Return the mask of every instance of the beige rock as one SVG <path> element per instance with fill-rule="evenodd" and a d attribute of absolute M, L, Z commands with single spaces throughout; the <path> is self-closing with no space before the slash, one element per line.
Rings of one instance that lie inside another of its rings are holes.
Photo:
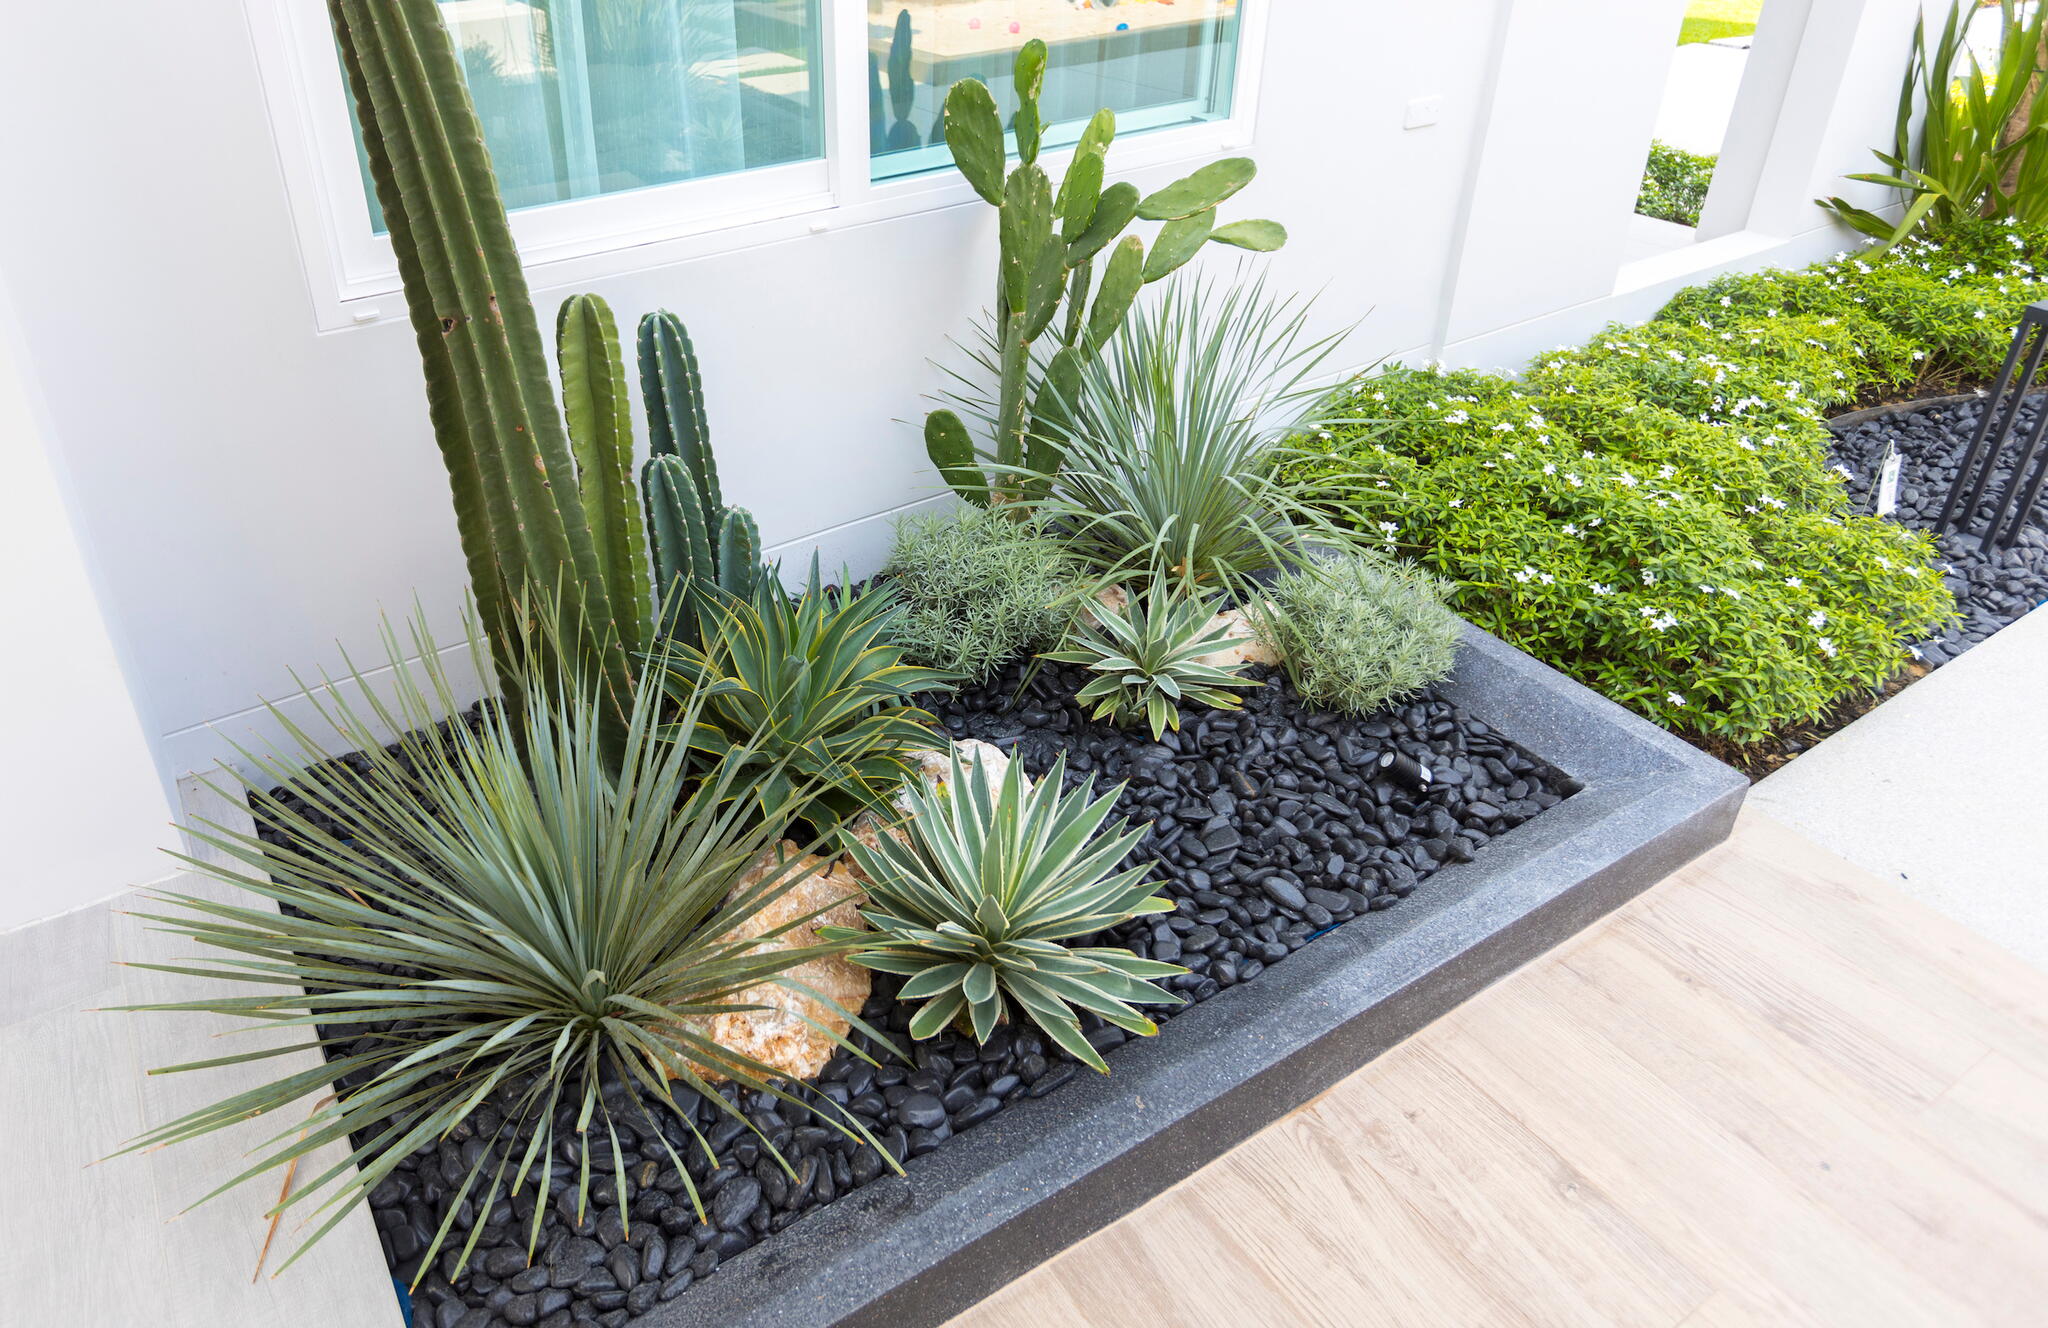
<path fill-rule="evenodd" d="M 850 1022 L 827 1005 L 772 983 L 762 983 L 730 998 L 734 1005 L 761 1005 L 769 1008 L 689 1018 L 685 1024 L 723 1047 L 767 1065 L 791 1079 L 807 1079 L 820 1073 L 837 1047 L 831 1038 L 799 1017 L 799 1011 L 843 1036 Z M 797 949 L 815 944 L 817 926 L 862 927 L 857 908 L 866 898 L 862 883 L 837 862 L 812 874 L 726 935 L 735 938 L 759 937 L 824 906 L 824 914 L 762 943 L 766 949 Z M 847 1012 L 858 1013 L 871 992 L 871 973 L 841 957 L 811 960 L 789 969 L 786 975 L 818 991 Z M 759 884 L 776 864 L 766 856 L 736 884 L 729 898 Z M 779 857 L 797 861 L 799 872 L 820 861 L 801 854 L 795 844 L 784 842 Z M 726 1076 L 707 1072 L 704 1077 L 715 1082 Z"/>
<path fill-rule="evenodd" d="M 1279 654 L 1260 638 L 1250 618 L 1244 609 L 1228 609 L 1218 614 L 1209 625 L 1209 632 L 1225 632 L 1230 638 L 1245 638 L 1238 643 L 1197 658 L 1197 662 L 1217 668 L 1232 669 L 1254 664 L 1277 665 L 1281 662 Z"/>
<path fill-rule="evenodd" d="M 1012 761 L 999 747 L 976 739 L 954 741 L 953 751 L 958 753 L 964 773 L 978 774 L 992 795 L 999 791 Z M 918 778 L 943 790 L 951 777 L 950 757 L 946 751 L 930 750 L 913 753 L 910 758 L 916 768 Z M 872 812 L 864 812 L 848 825 L 848 833 L 872 849 L 885 829 L 882 819 Z M 866 876 L 849 856 L 839 865 L 852 879 L 865 883 Z M 910 808 L 907 795 L 900 792 L 893 803 L 898 818 L 908 815 Z M 906 842 L 902 830 L 891 824 L 885 831 L 900 842 Z M 1032 783 L 1026 776 L 1023 787 L 1028 791 Z"/>

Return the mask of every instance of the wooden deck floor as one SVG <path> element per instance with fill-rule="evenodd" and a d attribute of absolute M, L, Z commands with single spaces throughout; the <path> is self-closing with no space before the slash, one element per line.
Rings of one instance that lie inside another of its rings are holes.
<path fill-rule="evenodd" d="M 1127 1325 L 1739 1325 L 2048 1324 L 2048 977 L 1767 819 L 1747 814 L 1732 841 L 1588 933 L 1496 986 L 1148 1205 L 1036 1270 L 953 1322 L 955 1328 Z"/>

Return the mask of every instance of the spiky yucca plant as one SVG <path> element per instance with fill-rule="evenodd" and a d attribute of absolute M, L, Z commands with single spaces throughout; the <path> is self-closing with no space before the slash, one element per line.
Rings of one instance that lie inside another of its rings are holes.
<path fill-rule="evenodd" d="M 1230 636 L 1227 628 L 1213 627 L 1216 611 L 1210 600 L 1160 581 L 1125 598 L 1123 606 L 1091 601 L 1086 617 L 1071 631 L 1067 647 L 1045 654 L 1044 659 L 1084 666 L 1098 675 L 1076 694 L 1076 701 L 1095 704 L 1094 716 L 1125 727 L 1145 719 L 1156 742 L 1168 728 L 1179 731 L 1181 702 L 1197 702 L 1221 709 L 1236 709 L 1242 701 L 1226 689 L 1253 685 L 1237 671 L 1203 663 L 1202 657 L 1249 640 Z"/>
<path fill-rule="evenodd" d="M 749 599 L 711 591 L 699 615 L 701 645 L 678 644 L 669 651 L 657 676 L 677 699 L 701 698 L 701 707 L 682 740 L 713 764 L 737 764 L 760 770 L 762 793 L 779 803 L 800 783 L 812 791 L 800 815 L 817 827 L 885 802 L 912 768 L 909 753 L 937 745 L 932 716 L 910 703 L 915 694 L 947 686 L 951 674 L 906 664 L 893 630 L 903 611 L 893 591 L 880 586 L 851 591 L 824 587 L 814 565 L 806 591 L 791 598 L 773 576 L 764 577 Z"/>
<path fill-rule="evenodd" d="M 1089 357 L 1061 394 L 1063 451 L 1057 468 L 1017 471 L 1021 491 L 1044 495 L 1032 504 L 1047 521 L 1070 532 L 1072 552 L 1107 579 L 1159 573 L 1194 586 L 1248 596 L 1256 573 L 1297 560 L 1305 544 L 1353 548 L 1360 538 L 1309 502 L 1283 463 L 1299 454 L 1299 436 L 1349 421 L 1334 412 L 1321 373 L 1346 334 L 1309 338 L 1307 302 L 1268 295 L 1263 280 L 1234 285 L 1183 276 L 1170 281 L 1163 299 L 1135 306 L 1122 330 L 1100 355 Z"/>
<path fill-rule="evenodd" d="M 1075 1009 L 1088 1011 L 1129 1032 L 1151 1036 L 1158 1028 L 1134 1006 L 1180 1002 L 1152 982 L 1187 970 L 1115 947 L 1070 947 L 1065 944 L 1141 915 L 1174 911 L 1172 901 L 1152 895 L 1146 867 L 1117 868 L 1143 835 L 1119 823 L 1105 830 L 1122 786 L 1095 798 L 1092 779 L 1072 792 L 1063 789 L 1064 756 L 1028 790 L 1020 761 L 1012 761 L 998 791 L 976 772 L 965 771 L 956 751 L 945 788 L 914 780 L 903 797 L 909 814 L 897 836 L 882 834 L 871 844 L 847 835 L 844 843 L 869 881 L 870 904 L 861 913 L 876 932 L 821 928 L 826 940 L 861 946 L 850 957 L 867 968 L 907 976 L 899 999 L 923 1002 L 908 1028 L 913 1039 L 925 1039 L 957 1020 L 983 1043 L 1012 1009 L 1029 1018 L 1074 1056 L 1106 1074 L 1108 1066 L 1083 1035 Z"/>
<path fill-rule="evenodd" d="M 513 679 L 525 730 L 516 730 L 503 703 L 487 706 L 478 725 L 430 726 L 459 707 L 425 626 L 415 623 L 409 652 L 387 626 L 395 705 L 379 700 L 352 666 L 346 684 L 306 688 L 304 699 L 340 740 L 323 744 L 275 707 L 270 713 L 301 750 L 241 754 L 256 776 L 233 775 L 260 820 L 283 832 L 284 845 L 207 822 L 191 831 L 230 865 L 185 857 L 192 869 L 247 893 L 247 903 L 162 892 L 152 922 L 217 954 L 165 969 L 213 983 L 187 1002 L 129 1008 L 228 1015 L 294 1034 L 285 1044 L 151 1072 L 193 1072 L 316 1049 L 330 1058 L 151 1129 L 129 1149 L 175 1143 L 318 1098 L 308 1118 L 294 1111 L 209 1198 L 343 1142 L 350 1164 L 325 1171 L 272 1211 L 307 1212 L 316 1229 L 285 1265 L 306 1251 L 413 1151 L 440 1138 L 493 1095 L 509 1127 L 472 1165 L 419 1264 L 424 1273 L 453 1236 L 465 1263 L 484 1224 L 455 1229 L 456 1211 L 486 1212 L 501 1194 L 536 1188 L 530 1250 L 560 1161 L 558 1123 L 571 1107 L 582 1161 L 569 1177 L 582 1211 L 594 1158 L 628 1192 L 616 1123 L 671 1101 L 672 1078 L 739 1117 L 706 1080 L 712 1071 L 747 1089 L 788 1097 L 773 1068 L 712 1043 L 684 1020 L 762 1007 L 737 1003 L 741 992 L 768 982 L 823 1000 L 787 973 L 834 946 L 766 947 L 812 914 L 748 940 L 726 938 L 809 874 L 798 866 L 767 867 L 756 885 L 734 886 L 781 841 L 793 801 L 737 796 L 739 780 L 784 774 L 782 764 L 733 762 L 698 784 L 687 748 L 660 739 L 661 692 L 642 688 L 629 716 L 619 765 L 606 758 L 595 684 L 573 693 L 560 671 Z M 872 1143 L 854 1118 L 815 1098 L 820 1117 Z M 683 1160 L 659 1131 L 640 1131 L 689 1180 Z M 685 698 L 677 721 L 686 731 L 700 719 L 704 698 Z M 481 669 L 486 650 L 473 623 L 470 648 Z M 349 765 L 325 764 L 354 749 Z"/>

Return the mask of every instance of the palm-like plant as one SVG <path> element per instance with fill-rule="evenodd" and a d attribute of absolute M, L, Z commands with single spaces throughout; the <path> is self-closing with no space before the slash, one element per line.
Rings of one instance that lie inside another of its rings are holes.
<path fill-rule="evenodd" d="M 605 754 L 603 711 L 593 691 L 531 673 L 508 683 L 523 712 L 523 733 L 501 703 L 437 736 L 431 722 L 458 705 L 425 627 L 415 624 L 409 653 L 387 627 L 396 704 L 380 701 L 351 665 L 356 702 L 331 681 L 304 698 L 356 756 L 346 766 L 278 709 L 270 713 L 301 748 L 301 759 L 242 752 L 257 776 L 235 776 L 259 820 L 282 832 L 283 845 L 207 822 L 192 831 L 231 865 L 184 858 L 195 869 L 254 897 L 240 904 L 169 892 L 154 897 L 173 911 L 146 916 L 221 956 L 164 969 L 257 991 L 133 1008 L 227 1014 L 298 1034 L 289 1045 L 155 1071 L 198 1071 L 306 1049 L 328 1051 L 329 1059 L 150 1130 L 129 1149 L 179 1142 L 316 1097 L 309 1121 L 293 1117 L 208 1198 L 354 1137 L 347 1160 L 280 1201 L 272 1216 L 297 1208 L 319 1225 L 291 1259 L 301 1256 L 413 1150 L 439 1139 L 488 1099 L 502 1110 L 510 1128 L 472 1164 L 420 1264 L 432 1268 L 461 1208 L 480 1212 L 529 1183 L 545 1200 L 560 1162 L 559 1111 L 572 1106 L 582 1161 L 571 1178 L 580 1206 L 587 1200 L 593 1156 L 628 1191 L 616 1125 L 671 1100 L 675 1078 L 737 1117 L 709 1077 L 788 1098 L 773 1068 L 710 1042 L 688 1020 L 747 1009 L 739 993 L 778 983 L 873 1031 L 788 975 L 794 966 L 838 951 L 833 945 L 770 946 L 815 913 L 745 939 L 734 933 L 810 873 L 774 855 L 791 806 L 737 792 L 752 767 L 735 760 L 697 784 L 687 748 L 660 739 L 661 692 L 642 688 L 630 714 L 619 763 Z M 856 1120 L 817 1099 L 808 1105 L 866 1140 Z M 660 1132 L 641 1129 L 646 1147 L 658 1142 L 687 1182 L 685 1163 Z M 675 719 L 687 731 L 704 703 L 691 697 Z M 484 1223 L 474 1224 L 461 1248 L 465 1263 Z M 756 863 L 767 863 L 755 884 L 734 888 Z M 544 1202 L 536 1207 L 528 1243 L 537 1241 Z M 471 648 L 481 668 L 485 651 L 472 625 Z M 405 733 L 393 751 L 381 745 L 387 731 Z"/>
<path fill-rule="evenodd" d="M 2013 219 L 2029 223 L 2048 221 L 2048 96 L 2036 95 L 2048 32 L 2048 6 L 2038 5 L 2023 14 L 2013 0 L 2000 0 L 2001 27 L 1995 65 L 1988 70 L 1968 45 L 1970 21 L 1983 9 L 1975 0 L 1957 0 L 1937 36 L 1930 41 L 1924 14 L 1916 23 L 1912 56 L 1899 99 L 1893 150 L 1872 152 L 1887 168 L 1886 172 L 1847 177 L 1902 190 L 1910 203 L 1898 222 L 1835 198 L 1815 201 L 1855 228 L 1888 244 L 1895 244 L 1924 224 L 1937 230 L 1964 218 Z"/>
<path fill-rule="evenodd" d="M 1077 692 L 1076 701 L 1095 704 L 1094 716 L 1126 727 L 1144 718 L 1156 742 L 1168 728 L 1180 728 L 1179 704 L 1193 701 L 1221 709 L 1236 709 L 1241 699 L 1224 689 L 1252 685 L 1239 672 L 1202 662 L 1204 657 L 1250 639 L 1230 637 L 1228 627 L 1215 627 L 1215 609 L 1207 598 L 1184 591 L 1169 582 L 1157 581 L 1119 604 L 1091 601 L 1086 620 L 1075 625 L 1064 648 L 1045 654 L 1044 659 L 1080 665 L 1099 675 Z"/>
<path fill-rule="evenodd" d="M 903 611 L 894 591 L 882 586 L 850 591 L 824 588 L 814 566 L 806 592 L 792 599 L 773 577 L 766 577 L 750 599 L 719 595 L 700 611 L 702 646 L 674 645 L 658 671 L 663 686 L 680 701 L 699 699 L 693 724 L 678 727 L 684 741 L 714 765 L 737 764 L 760 771 L 759 790 L 774 803 L 784 803 L 799 784 L 812 791 L 800 815 L 818 826 L 886 802 L 912 768 L 909 753 L 936 745 L 931 715 L 909 703 L 915 694 L 946 686 L 952 675 L 906 664 L 893 630 Z"/>
<path fill-rule="evenodd" d="M 1297 451 L 1287 439 L 1346 420 L 1331 413 L 1323 389 L 1310 383 L 1345 334 L 1311 340 L 1306 335 L 1307 303 L 1268 296 L 1262 282 L 1221 287 L 1203 279 L 1175 278 L 1157 306 L 1138 306 L 1111 345 L 1081 365 L 1070 399 L 1055 403 L 1065 451 L 1057 470 L 1021 470 L 1024 490 L 1046 494 L 1037 504 L 1053 523 L 1070 531 L 1075 552 L 1112 579 L 1157 569 L 1194 587 L 1244 594 L 1255 572 L 1294 561 L 1307 543 L 1353 548 L 1359 537 L 1305 501 L 1280 469 Z"/>
<path fill-rule="evenodd" d="M 1062 942 L 1091 935 L 1136 916 L 1174 911 L 1172 901 L 1152 895 L 1146 867 L 1116 868 L 1143 836 L 1119 823 L 1105 830 L 1122 786 L 1095 798 L 1092 778 L 1077 790 L 1065 791 L 1063 755 L 1044 778 L 1028 788 L 1020 762 L 1012 761 L 998 790 L 964 771 L 956 752 L 945 788 L 915 780 L 903 797 L 909 813 L 898 835 L 881 835 L 871 843 L 848 835 L 844 843 L 869 881 L 870 904 L 860 912 L 876 932 L 820 928 L 826 940 L 859 946 L 850 959 L 873 970 L 908 976 L 898 999 L 923 1002 L 908 1027 L 919 1041 L 958 1021 L 984 1043 L 1013 1005 L 1077 1058 L 1106 1074 L 1107 1066 L 1082 1033 L 1076 1007 L 1126 1030 L 1149 1037 L 1158 1028 L 1134 1006 L 1180 1002 L 1151 982 L 1187 971 L 1116 947 L 1069 947 Z"/>

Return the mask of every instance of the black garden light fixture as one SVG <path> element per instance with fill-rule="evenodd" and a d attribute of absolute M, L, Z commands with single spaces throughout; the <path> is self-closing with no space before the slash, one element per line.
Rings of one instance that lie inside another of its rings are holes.
<path fill-rule="evenodd" d="M 2042 446 L 2048 438 L 2048 408 L 2041 409 L 2020 443 L 2004 487 L 1985 511 L 1984 503 L 2019 414 L 2020 406 L 2034 382 L 2048 348 L 2048 302 L 2037 302 L 2025 309 L 2010 348 L 1959 465 L 1956 478 L 1935 527 L 1936 532 L 1975 533 L 1981 524 L 1983 548 L 2013 546 L 2048 478 L 2048 456 Z"/>

